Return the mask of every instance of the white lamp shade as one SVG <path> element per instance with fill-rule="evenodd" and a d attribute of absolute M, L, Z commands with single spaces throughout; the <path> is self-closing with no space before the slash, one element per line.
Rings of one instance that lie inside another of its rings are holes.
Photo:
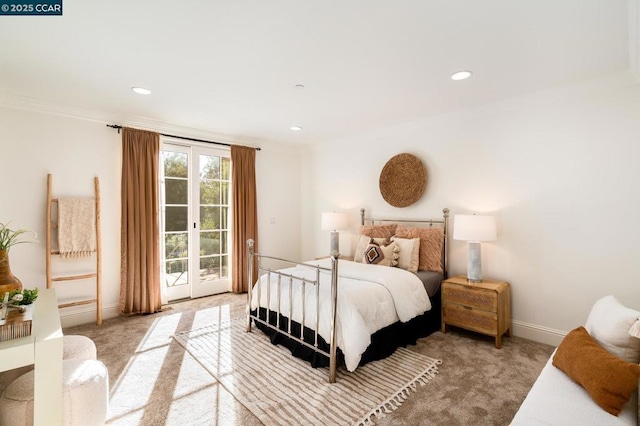
<path fill-rule="evenodd" d="M 348 218 L 348 214 L 341 212 L 326 212 L 322 214 L 321 227 L 322 230 L 342 230 L 347 228 Z"/>
<path fill-rule="evenodd" d="M 454 215 L 454 228 L 453 237 L 455 240 L 474 241 L 495 241 L 497 238 L 497 234 L 495 218 L 493 216 L 479 215 Z"/>

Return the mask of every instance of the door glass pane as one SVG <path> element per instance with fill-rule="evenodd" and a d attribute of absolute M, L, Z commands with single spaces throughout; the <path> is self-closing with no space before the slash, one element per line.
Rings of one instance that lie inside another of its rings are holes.
<path fill-rule="evenodd" d="M 231 163 L 229 158 L 221 158 L 221 174 L 220 179 L 225 180 L 230 180 L 230 167 Z"/>
<path fill-rule="evenodd" d="M 170 287 L 188 284 L 188 262 L 187 258 L 182 260 L 177 260 L 167 261 L 166 264 L 165 274 L 166 286 Z"/>
<path fill-rule="evenodd" d="M 229 256 L 223 255 L 225 256 L 221 256 L 221 268 L 220 277 L 223 278 L 228 278 L 228 260 Z"/>
<path fill-rule="evenodd" d="M 220 179 L 220 157 L 204 155 L 200 155 L 200 179 Z"/>
<path fill-rule="evenodd" d="M 188 231 L 188 208 L 185 206 L 167 206 L 165 210 L 165 231 Z"/>
<path fill-rule="evenodd" d="M 220 208 L 221 212 L 221 229 L 228 229 L 228 207 L 222 207 Z"/>
<path fill-rule="evenodd" d="M 206 256 L 216 254 L 220 254 L 220 232 L 200 232 L 200 256 Z"/>
<path fill-rule="evenodd" d="M 205 230 L 215 230 L 220 229 L 220 207 L 200 207 L 200 229 Z"/>
<path fill-rule="evenodd" d="M 203 180 L 200 184 L 200 204 L 211 204 L 220 205 L 220 192 L 221 190 L 219 181 L 215 181 Z"/>
<path fill-rule="evenodd" d="M 188 233 L 166 233 L 165 236 L 165 259 L 188 258 Z"/>
<path fill-rule="evenodd" d="M 224 182 L 221 182 L 221 204 L 224 205 L 229 205 L 229 184 L 230 183 L 222 181 Z"/>
<path fill-rule="evenodd" d="M 220 256 L 213 256 L 211 257 L 204 257 L 200 258 L 200 282 L 204 281 L 216 279 L 220 278 Z"/>
<path fill-rule="evenodd" d="M 165 200 L 166 204 L 179 204 L 188 205 L 188 180 L 184 179 L 166 178 L 165 181 Z"/>
<path fill-rule="evenodd" d="M 163 151 L 164 157 L 164 173 L 165 177 L 173 177 L 188 178 L 188 157 L 186 153 L 166 151 Z"/>
<path fill-rule="evenodd" d="M 228 247 L 227 249 L 228 243 L 227 239 L 229 234 L 225 231 L 224 231 L 220 233 L 220 240 L 221 254 L 223 254 L 223 255 L 228 253 Z"/>

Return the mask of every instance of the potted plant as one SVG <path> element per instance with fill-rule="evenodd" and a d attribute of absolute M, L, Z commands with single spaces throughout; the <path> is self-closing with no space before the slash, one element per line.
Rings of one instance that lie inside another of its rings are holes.
<path fill-rule="evenodd" d="M 22 290 L 22 284 L 19 279 L 14 276 L 11 272 L 9 261 L 9 251 L 11 247 L 18 244 L 36 241 L 35 236 L 35 232 L 33 238 L 27 238 L 33 232 L 26 229 L 19 229 L 13 230 L 9 228 L 7 224 L 0 223 L 0 298 L 3 298 L 5 292 L 16 290 Z"/>
<path fill-rule="evenodd" d="M 7 299 L 7 303 L 8 307 L 17 309 L 21 312 L 25 312 L 30 305 L 37 299 L 38 295 L 38 289 L 36 288 L 32 290 L 28 289 L 19 290 L 15 289 L 9 292 Z"/>

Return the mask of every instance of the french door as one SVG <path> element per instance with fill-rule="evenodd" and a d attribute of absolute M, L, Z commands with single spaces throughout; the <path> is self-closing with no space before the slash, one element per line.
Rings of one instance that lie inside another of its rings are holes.
<path fill-rule="evenodd" d="M 162 150 L 161 178 L 162 196 L 161 200 L 162 214 L 162 277 L 168 301 L 210 295 L 230 290 L 230 213 L 229 209 L 230 191 L 230 152 L 209 148 L 184 146 L 164 143 Z"/>

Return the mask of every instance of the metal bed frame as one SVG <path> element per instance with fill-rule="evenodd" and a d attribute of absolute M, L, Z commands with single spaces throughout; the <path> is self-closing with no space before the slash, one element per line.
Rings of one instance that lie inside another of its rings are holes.
<path fill-rule="evenodd" d="M 338 289 L 338 261 L 340 254 L 335 250 L 330 253 L 331 268 L 323 267 L 260 254 L 254 251 L 254 240 L 250 239 L 247 241 L 248 259 L 248 278 L 249 282 L 246 307 L 247 317 L 246 332 L 251 332 L 252 326 L 252 320 L 274 330 L 322 355 L 329 357 L 329 383 L 335 383 L 337 367 L 336 320 Z M 318 333 L 320 313 L 319 303 L 320 275 L 321 271 L 330 273 L 331 279 L 330 339 L 328 352 L 318 347 Z M 442 224 L 444 231 L 443 262 L 444 278 L 447 278 L 447 258 L 446 249 L 449 208 L 443 209 L 443 218 L 431 220 L 375 219 L 365 217 L 365 209 L 361 208 L 361 225 L 368 221 L 372 224 L 380 222 L 427 224 L 431 227 L 435 224 Z M 314 331 L 314 343 L 312 344 L 304 340 L 304 333 L 306 313 L 305 295 L 307 285 L 315 285 L 316 303 L 316 322 Z M 299 265 L 315 270 L 315 279 L 300 277 L 262 266 L 262 260 L 269 260 L 283 262 L 292 265 Z M 302 320 L 299 335 L 293 335 L 291 328 L 293 307 L 293 279 L 300 281 L 302 288 Z M 288 281 L 289 285 L 288 295 L 290 309 L 287 330 L 280 329 L 280 306 L 283 281 Z M 266 307 L 261 306 L 261 286 L 256 287 L 258 304 L 254 315 L 251 310 L 251 302 L 256 280 L 262 272 L 267 274 L 267 303 Z M 276 325 L 269 323 L 271 308 L 271 281 L 274 274 L 277 278 L 277 292 Z M 266 312 L 265 320 L 260 317 L 260 308 L 264 308 Z M 254 263 L 257 259 L 257 275 L 254 279 Z"/>

